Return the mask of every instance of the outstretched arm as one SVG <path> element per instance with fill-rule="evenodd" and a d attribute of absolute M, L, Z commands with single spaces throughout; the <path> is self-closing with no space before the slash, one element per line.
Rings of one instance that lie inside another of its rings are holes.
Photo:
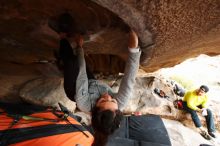
<path fill-rule="evenodd" d="M 120 111 L 121 110 L 123 110 L 126 105 L 128 101 L 131 97 L 132 95 L 133 89 L 135 82 L 135 78 L 139 67 L 139 63 L 141 52 L 139 48 L 138 47 L 138 37 L 134 31 L 131 31 L 129 34 L 129 43 L 128 41 L 129 56 L 127 61 L 125 70 L 124 72 L 125 74 L 122 80 L 120 85 L 119 90 L 115 97 L 118 102 Z"/>
<path fill-rule="evenodd" d="M 83 45 L 83 40 L 82 36 L 76 36 L 75 41 L 77 45 L 76 52 L 77 50 L 77 54 L 79 65 L 79 72 L 76 83 L 76 93 L 75 98 L 77 106 L 79 109 L 85 112 L 89 112 L 91 105 L 89 98 L 88 89 L 88 79 L 86 71 L 86 65 L 84 55 L 84 51 L 82 47 Z"/>

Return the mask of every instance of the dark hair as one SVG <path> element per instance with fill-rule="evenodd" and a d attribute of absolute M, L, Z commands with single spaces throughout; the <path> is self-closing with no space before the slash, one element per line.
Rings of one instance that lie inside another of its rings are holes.
<path fill-rule="evenodd" d="M 201 85 L 200 88 L 201 89 L 205 91 L 206 92 L 210 91 L 209 90 L 209 88 L 205 85 Z"/>
<path fill-rule="evenodd" d="M 114 112 L 110 110 L 107 110 L 101 111 L 99 107 L 94 107 L 92 110 L 92 127 L 94 128 L 95 134 L 94 136 L 95 138 L 93 145 L 94 146 L 104 146 L 106 143 L 108 139 L 108 136 L 112 134 L 114 131 L 120 127 L 120 123 L 122 119 L 123 115 L 121 111 L 119 110 L 117 110 Z"/>

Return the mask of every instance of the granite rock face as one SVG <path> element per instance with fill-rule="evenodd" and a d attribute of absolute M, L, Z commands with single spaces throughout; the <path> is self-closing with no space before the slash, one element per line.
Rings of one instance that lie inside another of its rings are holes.
<path fill-rule="evenodd" d="M 62 13 L 67 12 L 72 15 L 75 20 L 74 30 L 84 34 L 85 43 L 84 47 L 88 55 L 87 60 L 94 71 L 98 71 L 116 73 L 123 70 L 125 60 L 127 53 L 127 36 L 128 26 L 136 31 L 140 39 L 140 45 L 143 50 L 143 54 L 141 59 L 141 63 L 144 70 L 149 71 L 154 71 L 160 68 L 165 67 L 172 66 L 179 63 L 187 58 L 194 57 L 202 53 L 210 55 L 216 55 L 220 53 L 220 35 L 220 4 L 219 0 L 197 0 L 185 1 L 177 0 L 173 1 L 163 0 L 159 1 L 141 0 L 136 0 L 132 1 L 126 0 L 68 0 L 58 0 L 55 2 L 52 0 L 25 1 L 16 0 L 12 1 L 0 1 L 0 22 L 1 26 L 0 31 L 0 44 L 1 53 L 0 55 L 1 63 L 8 62 L 13 62 L 27 64 L 37 60 L 54 60 L 53 50 L 59 48 L 59 38 L 57 32 L 59 31 L 56 24 L 58 18 Z M 120 64 L 118 67 L 116 64 Z"/>
<path fill-rule="evenodd" d="M 54 63 L 55 59 L 53 54 L 54 50 L 59 48 L 59 25 L 58 21 L 62 13 L 69 13 L 75 21 L 70 33 L 82 33 L 85 41 L 84 46 L 86 54 L 86 59 L 92 71 L 98 72 L 102 72 L 106 75 L 113 73 L 123 72 L 127 51 L 128 28 L 130 27 L 136 31 L 140 40 L 140 46 L 143 50 L 141 61 L 142 69 L 146 71 L 154 71 L 160 68 L 171 66 L 179 63 L 185 59 L 204 53 L 211 55 L 215 55 L 220 54 L 220 4 L 219 0 L 197 0 L 185 1 L 177 0 L 173 1 L 163 0 L 159 1 L 141 0 L 136 0 L 132 1 L 126 0 L 59 0 L 55 2 L 52 0 L 40 0 L 36 1 L 22 0 L 16 0 L 12 1 L 0 1 L 0 51 L 0 64 L 1 98 L 12 101 L 18 96 L 23 84 L 30 80 L 43 77 L 50 78 L 56 76 L 62 76 L 60 71 L 57 70 Z M 170 102 L 156 98 L 151 88 L 156 87 L 157 81 L 153 78 L 147 78 L 137 79 L 136 92 L 137 97 L 142 96 L 146 96 L 143 101 L 135 100 L 130 102 L 136 102 L 127 111 L 139 110 L 145 112 L 151 112 L 158 114 L 163 111 L 164 115 L 175 114 Z M 21 97 L 34 96 L 31 92 L 26 92 L 25 96 Z M 153 109 L 157 106 L 161 108 L 157 112 Z M 162 83 L 158 82 L 158 85 Z"/>
<path fill-rule="evenodd" d="M 168 132 L 169 138 L 170 136 L 171 144 L 174 146 L 180 146 L 178 145 L 185 146 L 197 146 L 201 144 L 214 145 L 219 145 L 219 139 L 215 139 L 214 142 L 209 141 L 205 139 L 197 132 L 190 128 L 185 126 L 181 123 L 180 122 L 171 120 L 163 119 L 164 124 Z"/>
<path fill-rule="evenodd" d="M 20 90 L 19 94 L 22 99 L 27 102 L 34 104 L 46 106 L 51 106 L 59 108 L 58 102 L 59 103 L 60 103 L 66 107 L 69 111 L 74 112 L 76 107 L 76 106 L 75 102 L 72 102 L 66 95 L 64 91 L 63 84 L 63 79 L 58 77 L 53 77 L 55 78 L 39 78 L 32 80 L 31 80 L 24 84 L 24 85 Z"/>

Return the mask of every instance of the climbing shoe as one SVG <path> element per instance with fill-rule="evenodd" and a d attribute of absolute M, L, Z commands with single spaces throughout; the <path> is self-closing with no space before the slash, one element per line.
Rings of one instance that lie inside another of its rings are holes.
<path fill-rule="evenodd" d="M 205 131 L 201 131 L 200 134 L 202 136 L 206 139 L 209 140 L 211 140 L 211 136 Z"/>
<path fill-rule="evenodd" d="M 216 135 L 212 132 L 208 132 L 208 133 L 211 137 L 216 138 Z"/>

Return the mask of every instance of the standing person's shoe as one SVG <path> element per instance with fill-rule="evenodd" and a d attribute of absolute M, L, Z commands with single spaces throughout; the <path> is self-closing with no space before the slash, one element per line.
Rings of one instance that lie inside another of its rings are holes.
<path fill-rule="evenodd" d="M 208 133 L 211 137 L 216 138 L 216 134 L 215 136 L 214 132 L 208 132 Z"/>
<path fill-rule="evenodd" d="M 211 140 L 211 136 L 205 131 L 201 131 L 200 133 L 202 137 L 203 136 L 205 139 L 210 140 Z"/>

